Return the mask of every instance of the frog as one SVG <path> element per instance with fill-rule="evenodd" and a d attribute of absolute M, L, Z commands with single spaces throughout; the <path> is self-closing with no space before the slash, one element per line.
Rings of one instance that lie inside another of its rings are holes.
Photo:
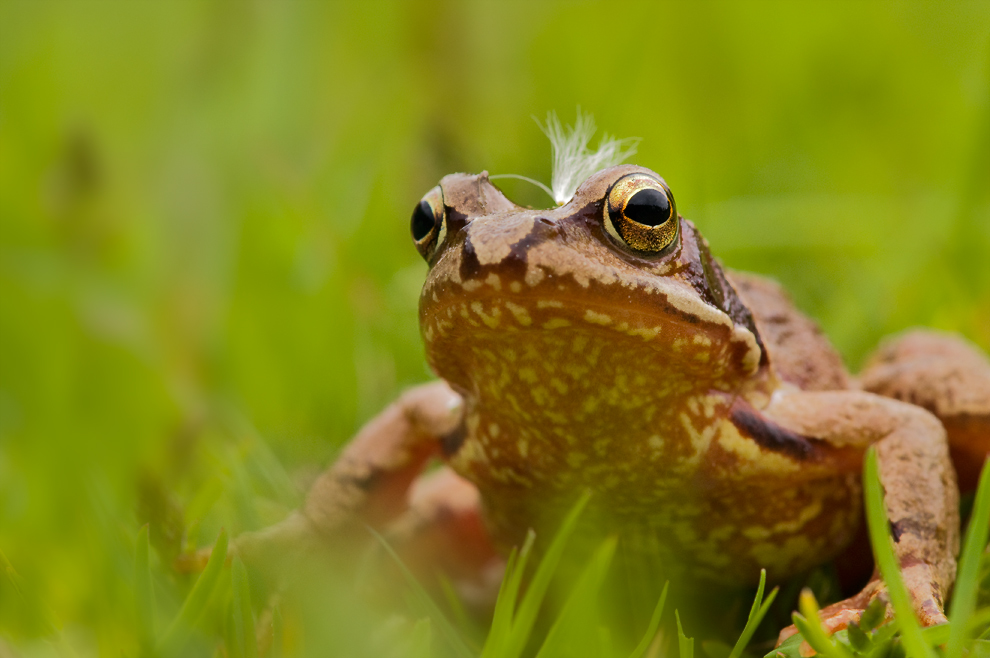
<path fill-rule="evenodd" d="M 497 580 L 508 548 L 519 544 L 529 528 L 547 528 L 584 491 L 615 533 L 639 538 L 695 579 L 751 585 L 765 568 L 769 580 L 778 582 L 836 558 L 852 541 L 863 521 L 862 465 L 867 449 L 875 449 L 895 553 L 919 619 L 926 627 L 946 622 L 945 600 L 954 580 L 959 542 L 959 482 L 971 489 L 990 450 L 990 362 L 980 350 L 956 335 L 916 329 L 887 340 L 854 378 L 816 323 L 800 312 L 776 281 L 723 268 L 694 224 L 680 215 L 667 181 L 646 167 L 624 164 L 591 173 L 567 201 L 547 210 L 519 206 L 505 195 L 486 174 L 448 174 L 415 205 L 410 224 L 412 243 L 429 266 L 418 307 L 426 360 L 438 380 L 412 388 L 365 425 L 313 484 L 303 506 L 278 526 L 240 536 L 235 546 L 246 555 L 322 544 L 370 526 L 461 580 Z M 886 588 L 876 571 L 861 592 L 820 611 L 827 631 L 853 623 L 876 598 L 887 604 Z"/>

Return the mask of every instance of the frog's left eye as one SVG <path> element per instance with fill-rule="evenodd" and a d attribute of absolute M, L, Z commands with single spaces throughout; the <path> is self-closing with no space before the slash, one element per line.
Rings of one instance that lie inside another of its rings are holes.
<path fill-rule="evenodd" d="M 437 186 L 428 192 L 417 205 L 414 209 L 411 219 L 411 232 L 416 248 L 424 259 L 429 262 L 439 245 L 443 243 L 446 233 L 445 211 L 441 187 Z"/>
<path fill-rule="evenodd" d="M 606 230 L 616 241 L 634 251 L 655 254 L 661 252 L 675 241 L 679 228 L 675 203 L 671 192 L 664 182 L 648 174 L 634 173 L 623 177 L 614 183 L 607 194 L 603 219 Z"/>

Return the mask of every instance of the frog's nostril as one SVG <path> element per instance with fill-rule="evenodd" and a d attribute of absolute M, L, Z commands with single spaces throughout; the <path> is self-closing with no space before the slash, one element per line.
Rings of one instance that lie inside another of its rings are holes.
<path fill-rule="evenodd" d="M 554 226 L 555 222 L 551 219 L 546 217 L 537 217 L 536 221 L 548 226 Z"/>

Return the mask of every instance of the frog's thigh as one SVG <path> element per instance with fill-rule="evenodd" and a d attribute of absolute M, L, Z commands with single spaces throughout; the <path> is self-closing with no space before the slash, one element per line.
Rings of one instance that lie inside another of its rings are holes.
<path fill-rule="evenodd" d="M 933 413 L 941 420 L 947 431 L 952 458 L 958 473 L 960 487 L 965 492 L 975 488 L 981 466 L 990 453 L 990 360 L 976 348 L 957 336 L 931 331 L 916 330 L 903 334 L 884 343 L 867 364 L 860 378 L 862 387 L 871 392 L 920 405 Z"/>
<path fill-rule="evenodd" d="M 764 413 L 788 429 L 838 445 L 865 446 L 875 442 L 881 479 L 885 492 L 885 504 L 901 569 L 922 623 L 929 625 L 945 622 L 944 598 L 955 577 L 955 556 L 958 550 L 958 494 L 944 429 L 935 417 L 919 407 L 859 391 L 839 392 L 802 392 L 779 396 Z M 872 599 L 885 593 L 875 576 L 862 593 L 829 609 L 831 626 L 838 627 L 852 618 L 847 610 L 860 611 Z"/>

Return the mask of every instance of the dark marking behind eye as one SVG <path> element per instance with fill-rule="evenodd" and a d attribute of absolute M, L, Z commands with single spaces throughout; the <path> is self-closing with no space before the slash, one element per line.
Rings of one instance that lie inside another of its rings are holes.
<path fill-rule="evenodd" d="M 751 438 L 766 449 L 782 453 L 802 461 L 812 458 L 814 451 L 814 446 L 808 438 L 790 431 L 765 418 L 764 416 L 747 404 L 738 401 L 731 407 L 731 420 L 738 430 Z"/>
<path fill-rule="evenodd" d="M 539 217 L 534 220 L 533 227 L 524 237 L 511 245 L 509 253 L 498 263 L 490 267 L 496 268 L 498 272 L 520 279 L 525 276 L 529 249 L 537 245 L 561 236 L 562 232 L 558 224 L 549 218 Z M 476 251 L 469 235 L 465 237 L 460 268 L 460 275 L 463 280 L 479 278 L 483 268 L 480 264 Z"/>
<path fill-rule="evenodd" d="M 671 216 L 670 204 L 665 194 L 658 190 L 652 189 L 644 189 L 635 193 L 625 204 L 624 213 L 627 218 L 641 224 L 653 227 L 658 226 L 666 222 Z"/>
<path fill-rule="evenodd" d="M 464 242 L 462 250 L 462 256 L 459 271 L 461 279 L 466 281 L 477 277 L 481 269 L 481 265 L 476 252 L 469 236 L 466 236 Z"/>
<path fill-rule="evenodd" d="M 436 223 L 433 209 L 426 200 L 421 200 L 412 213 L 411 222 L 411 227 L 413 238 L 417 243 L 427 236 L 433 229 Z"/>
<path fill-rule="evenodd" d="M 753 334 L 761 352 L 760 365 L 765 367 L 769 361 L 767 350 L 757 329 L 751 312 L 742 301 L 726 277 L 719 262 L 712 256 L 704 240 L 690 222 L 684 221 L 682 225 L 682 240 L 689 249 L 697 251 L 697 264 L 688 256 L 688 265 L 684 273 L 686 278 L 705 301 L 727 314 L 735 324 L 745 327 Z"/>

